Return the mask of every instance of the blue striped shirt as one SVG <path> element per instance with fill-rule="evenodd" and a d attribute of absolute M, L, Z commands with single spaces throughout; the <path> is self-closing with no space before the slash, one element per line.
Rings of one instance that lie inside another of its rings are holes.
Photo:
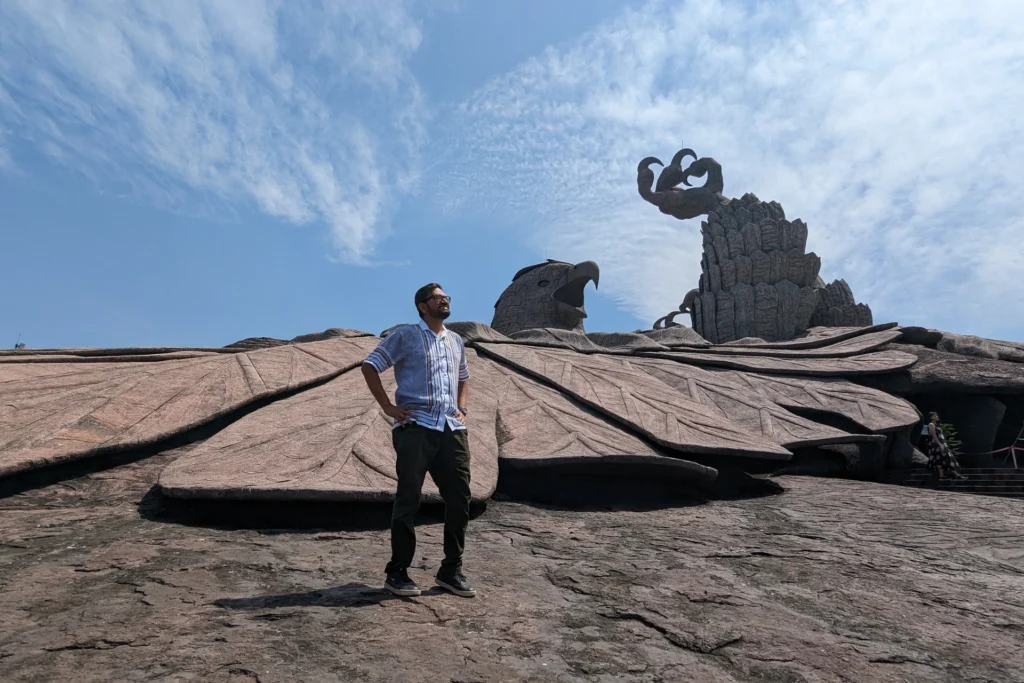
<path fill-rule="evenodd" d="M 411 419 L 418 424 L 433 430 L 443 431 L 446 424 L 453 430 L 466 428 L 456 417 L 458 383 L 469 380 L 469 369 L 462 337 L 445 328 L 437 335 L 421 320 L 418 325 L 405 325 L 396 329 L 383 339 L 364 361 L 380 373 L 394 366 L 397 385 L 395 405 L 409 410 Z M 399 426 L 396 421 L 391 428 Z"/>

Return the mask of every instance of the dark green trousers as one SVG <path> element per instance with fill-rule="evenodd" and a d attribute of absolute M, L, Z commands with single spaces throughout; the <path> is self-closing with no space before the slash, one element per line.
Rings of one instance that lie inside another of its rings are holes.
<path fill-rule="evenodd" d="M 470 512 L 470 458 L 467 430 L 452 430 L 446 425 L 444 432 L 429 429 L 416 424 L 408 424 L 393 429 L 393 442 L 397 455 L 396 467 L 398 484 L 392 515 L 391 528 L 392 557 L 385 569 L 386 573 L 407 569 L 413 562 L 416 544 L 414 521 L 419 508 L 424 476 L 429 472 L 445 503 L 444 544 L 445 557 L 441 566 L 444 572 L 461 571 L 465 538 Z"/>

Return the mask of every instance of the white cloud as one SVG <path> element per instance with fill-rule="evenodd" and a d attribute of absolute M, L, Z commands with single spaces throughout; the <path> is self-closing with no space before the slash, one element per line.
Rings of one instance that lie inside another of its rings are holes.
<path fill-rule="evenodd" d="M 692 0 L 688 2 L 654 2 L 640 11 L 627 13 L 560 50 L 551 49 L 483 87 L 454 112 L 450 131 L 440 142 L 450 150 L 438 201 L 447 211 L 476 206 L 530 225 L 530 239 L 561 259 L 593 258 L 603 264 L 602 290 L 610 291 L 626 309 L 650 321 L 675 307 L 698 280 L 699 222 L 677 222 L 640 200 L 635 188 L 635 164 L 646 155 L 670 156 L 683 143 L 723 163 L 727 195 L 750 193 L 781 202 L 790 218 L 802 217 L 810 226 L 809 247 L 823 257 L 823 277 L 848 279 L 858 299 L 872 305 L 877 318 L 991 335 L 1024 337 L 1024 296 L 1015 293 L 1024 264 L 1024 220 L 1018 200 L 1024 144 L 1024 8 L 1014 0 L 946 0 L 923 4 L 888 0 L 798 0 L 750 5 L 729 0 Z"/>
<path fill-rule="evenodd" d="M 268 214 L 293 223 L 323 222 L 329 225 L 339 259 L 365 263 L 388 225 L 391 188 L 414 192 L 424 127 L 418 113 L 422 94 L 405 64 L 421 37 L 402 0 L 292 4 L 276 0 L 141 2 L 88 2 L 11 0 L 0 4 L 0 86 L 18 106 L 0 108 L 0 121 L 48 155 L 105 184 L 115 180 L 132 185 L 134 193 L 179 207 L 197 202 L 196 192 L 224 209 L 245 201 Z"/>

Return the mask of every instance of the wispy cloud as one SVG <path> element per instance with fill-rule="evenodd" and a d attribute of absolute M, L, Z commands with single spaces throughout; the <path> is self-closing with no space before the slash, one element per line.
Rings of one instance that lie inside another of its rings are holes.
<path fill-rule="evenodd" d="M 420 148 L 424 136 L 420 89 L 405 64 L 422 39 L 402 0 L 286 4 L 281 0 L 138 2 L 86 2 L 13 0 L 0 4 L 0 100 L 0 123 L 51 157 L 90 176 L 105 186 L 131 186 L 130 192 L 173 204 L 195 203 L 197 194 L 228 207 L 244 202 L 291 223 L 326 223 L 341 260 L 364 263 L 387 226 L 393 193 L 416 190 Z"/>
<path fill-rule="evenodd" d="M 1024 14 L 1015 0 L 946 0 L 921 4 L 889 0 L 792 0 L 774 3 L 692 0 L 685 2 L 653 2 L 641 11 L 627 13 L 562 49 L 552 49 L 488 84 L 459 107 L 440 143 L 449 149 L 447 170 L 438 186 L 442 208 L 465 211 L 474 206 L 509 215 L 530 228 L 530 240 L 565 259 L 594 258 L 603 265 L 602 285 L 629 310 L 650 321 L 673 308 L 698 280 L 700 251 L 697 221 L 682 223 L 661 215 L 637 196 L 635 182 L 636 162 L 650 154 L 668 158 L 683 143 L 723 163 L 727 195 L 749 192 L 781 202 L 790 217 L 802 217 L 810 226 L 809 247 L 823 257 L 823 276 L 849 280 L 857 298 L 872 305 L 877 318 L 992 335 L 1024 337 L 1024 297 L 1015 294 L 1024 264 L 1024 220 L 1018 199 L 1024 150 Z"/>
<path fill-rule="evenodd" d="M 5 146 L 2 131 L 0 131 L 0 171 L 4 171 L 13 167 L 13 163 L 10 152 Z"/>

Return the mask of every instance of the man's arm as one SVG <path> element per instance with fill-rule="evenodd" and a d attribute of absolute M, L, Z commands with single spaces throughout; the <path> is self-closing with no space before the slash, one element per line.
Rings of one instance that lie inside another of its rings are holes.
<path fill-rule="evenodd" d="M 362 374 L 371 393 L 386 415 L 402 423 L 406 422 L 409 418 L 408 410 L 394 405 L 392 403 L 386 392 L 380 379 L 380 375 L 370 363 L 364 363 L 361 367 Z"/>
<path fill-rule="evenodd" d="M 468 380 L 458 382 L 457 397 L 457 406 L 460 412 L 462 416 L 461 409 L 467 407 L 468 407 L 468 399 L 469 387 Z"/>
<path fill-rule="evenodd" d="M 379 375 L 400 360 L 403 354 L 403 346 L 400 341 L 399 330 L 384 339 L 370 354 L 362 364 L 361 370 L 368 387 L 376 401 L 387 415 L 404 424 L 409 418 L 408 410 L 393 405 L 384 388 Z"/>
<path fill-rule="evenodd" d="M 460 340 L 460 356 L 458 372 L 457 402 L 460 418 L 464 421 L 464 416 L 461 412 L 461 408 L 468 408 L 468 397 L 469 389 L 468 382 L 470 378 L 468 361 L 464 345 Z"/>

